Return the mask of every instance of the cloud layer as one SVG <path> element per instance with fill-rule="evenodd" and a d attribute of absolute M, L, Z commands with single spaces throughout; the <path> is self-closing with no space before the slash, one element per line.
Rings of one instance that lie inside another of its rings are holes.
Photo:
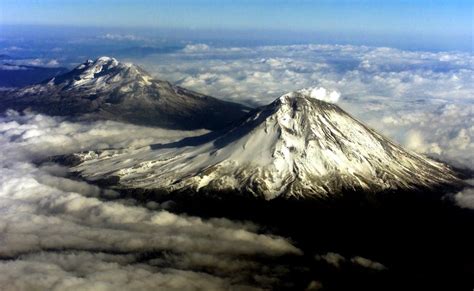
<path fill-rule="evenodd" d="M 169 290 L 198 289 L 212 290 L 245 287 L 250 281 L 255 286 L 270 287 L 283 270 L 276 265 L 263 268 L 261 263 L 252 259 L 256 254 L 269 258 L 285 255 L 299 255 L 300 251 L 284 238 L 259 233 L 259 226 L 244 222 L 235 222 L 225 219 L 207 219 L 173 214 L 156 205 L 146 208 L 130 200 L 108 200 L 116 197 L 118 193 L 67 178 L 67 170 L 57 165 L 49 164 L 38 166 L 30 162 L 50 155 L 70 153 L 83 149 L 135 146 L 166 140 L 170 141 L 196 133 L 152 129 L 112 122 L 70 123 L 57 118 L 28 114 L 23 116 L 10 111 L 9 115 L 0 118 L 0 146 L 2 150 L 0 161 L 0 210 L 2 217 L 0 224 L 1 239 L 0 252 L 0 284 L 3 290 L 61 290 L 68 289 L 81 290 L 152 289 L 161 288 Z M 261 283 L 252 279 L 254 273 L 261 277 Z"/>

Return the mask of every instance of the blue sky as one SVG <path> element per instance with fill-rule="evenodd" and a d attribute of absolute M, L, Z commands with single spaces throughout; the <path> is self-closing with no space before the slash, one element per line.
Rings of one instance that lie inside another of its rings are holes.
<path fill-rule="evenodd" d="M 365 0 L 356 1 L 342 0 L 317 0 L 313 1 L 297 0 L 243 0 L 239 1 L 223 0 L 172 0 L 164 1 L 138 0 L 134 1 L 112 0 L 79 1 L 75 0 L 0 0 L 0 26 L 8 24 L 90 26 L 132 28 L 132 27 L 155 28 L 213 29 L 221 30 L 236 29 L 281 30 L 299 32 L 319 32 L 333 34 L 351 35 L 353 39 L 376 36 L 380 38 L 412 37 L 447 42 L 458 42 L 460 47 L 467 49 L 472 46 L 472 33 L 473 29 L 471 1 L 459 0 L 444 1 L 436 0 L 432 1 L 424 0 L 385 1 Z"/>

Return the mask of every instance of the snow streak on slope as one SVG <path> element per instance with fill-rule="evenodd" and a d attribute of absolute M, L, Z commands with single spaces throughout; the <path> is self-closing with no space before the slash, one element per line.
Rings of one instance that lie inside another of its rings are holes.
<path fill-rule="evenodd" d="M 159 189 L 169 192 L 188 190 L 207 192 L 217 192 L 238 191 L 272 199 L 280 195 L 302 197 L 306 196 L 321 197 L 339 193 L 343 190 L 364 190 L 372 192 L 400 189 L 410 189 L 452 182 L 455 178 L 447 167 L 424 157 L 404 150 L 354 119 L 336 105 L 315 99 L 304 94 L 312 90 L 302 90 L 284 95 L 272 103 L 256 110 L 233 128 L 218 135 L 210 134 L 206 136 L 184 140 L 179 143 L 153 146 L 136 150 L 107 151 L 99 153 L 91 152 L 78 155 L 84 162 L 73 169 L 90 180 L 119 176 L 119 187 L 133 188 Z"/>

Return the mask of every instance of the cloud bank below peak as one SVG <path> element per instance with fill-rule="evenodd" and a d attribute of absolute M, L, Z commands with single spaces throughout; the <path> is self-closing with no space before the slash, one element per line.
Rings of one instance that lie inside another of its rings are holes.
<path fill-rule="evenodd" d="M 0 248 L 0 286 L 6 290 L 61 290 L 68 289 L 81 290 L 152 289 L 181 290 L 192 286 L 196 289 L 214 290 L 261 287 L 270 288 L 288 270 L 278 264 L 268 265 L 254 259 L 255 255 L 272 259 L 283 255 L 298 256 L 302 252 L 284 238 L 261 232 L 259 226 L 248 222 L 233 221 L 223 218 L 203 219 L 191 216 L 174 214 L 166 210 L 166 204 L 148 203 L 145 207 L 132 200 L 118 199 L 117 192 L 67 178 L 67 169 L 54 164 L 36 165 L 33 161 L 52 155 L 70 153 L 86 149 L 97 149 L 115 147 L 140 147 L 155 143 L 173 141 L 200 133 L 156 129 L 109 122 L 70 123 L 58 118 L 32 114 L 24 115 L 11 111 L 0 117 L 0 145 L 3 153 L 0 157 L 0 201 L 2 216 L 0 223 L 2 241 Z M 251 279 L 257 273 L 261 281 Z"/>

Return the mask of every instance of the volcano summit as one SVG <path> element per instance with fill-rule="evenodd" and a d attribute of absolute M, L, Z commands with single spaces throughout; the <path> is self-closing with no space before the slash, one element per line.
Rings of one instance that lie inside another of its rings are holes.
<path fill-rule="evenodd" d="M 319 100 L 306 93 L 312 90 L 302 90 L 284 95 L 268 105 L 256 109 L 230 129 L 211 133 L 204 136 L 188 138 L 176 143 L 155 145 L 135 150 L 111 150 L 100 152 L 89 152 L 75 155 L 81 162 L 72 169 L 89 180 L 108 179 L 112 178 L 118 181 L 118 188 L 153 189 L 170 193 L 184 191 L 222 193 L 233 192 L 246 193 L 269 200 L 278 197 L 327 197 L 345 190 L 376 192 L 428 188 L 457 181 L 454 174 L 447 166 L 412 152 L 407 151 L 356 120 L 336 105 Z"/>

